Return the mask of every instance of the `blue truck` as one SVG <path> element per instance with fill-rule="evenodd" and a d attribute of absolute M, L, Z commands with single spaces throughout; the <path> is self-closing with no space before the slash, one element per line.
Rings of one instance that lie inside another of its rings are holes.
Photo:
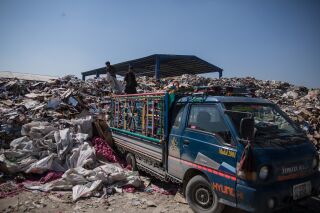
<path fill-rule="evenodd" d="M 206 92 L 194 94 L 170 94 L 166 92 L 129 95 L 119 95 L 112 98 L 111 110 L 112 114 L 110 124 L 115 145 L 125 156 L 132 169 L 145 171 L 162 180 L 181 184 L 184 196 L 194 212 L 222 212 L 225 205 L 251 212 L 270 212 L 287 207 L 300 200 L 320 193 L 319 156 L 314 146 L 308 139 L 300 127 L 293 122 L 277 105 L 267 100 L 258 98 L 238 96 L 217 96 Z"/>

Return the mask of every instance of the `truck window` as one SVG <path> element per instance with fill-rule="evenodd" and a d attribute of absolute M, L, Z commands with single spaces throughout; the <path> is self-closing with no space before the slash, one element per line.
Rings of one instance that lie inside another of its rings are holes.
<path fill-rule="evenodd" d="M 215 105 L 192 105 L 190 111 L 188 123 L 188 128 L 190 128 L 194 130 L 199 130 L 211 133 L 214 133 L 223 139 L 225 143 L 231 144 L 231 135 L 218 110 Z"/>
<path fill-rule="evenodd" d="M 175 127 L 179 127 L 181 122 L 184 109 L 184 106 L 181 106 L 177 111 L 179 112 L 176 114 L 173 126 Z"/>
<path fill-rule="evenodd" d="M 230 118 L 239 135 L 240 123 L 243 118 L 252 115 L 254 119 L 255 123 L 255 141 L 259 141 L 260 144 L 269 144 L 270 138 L 285 138 L 279 142 L 286 143 L 290 141 L 305 141 L 303 134 L 295 124 L 278 108 L 272 104 L 250 103 L 223 103 L 228 111 L 227 114 Z M 288 136 L 295 139 L 287 140 Z M 294 137 L 294 135 L 300 135 L 300 137 Z"/>

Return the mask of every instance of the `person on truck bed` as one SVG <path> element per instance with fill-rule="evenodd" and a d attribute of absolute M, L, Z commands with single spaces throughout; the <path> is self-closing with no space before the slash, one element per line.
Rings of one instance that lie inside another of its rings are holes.
<path fill-rule="evenodd" d="M 121 84 L 117 81 L 116 76 L 116 69 L 111 65 L 109 61 L 108 61 L 105 63 L 106 67 L 107 76 L 107 80 L 110 84 L 112 89 L 112 93 L 113 92 L 117 94 L 121 93 L 122 92 L 122 88 Z"/>
<path fill-rule="evenodd" d="M 126 94 L 135 94 L 137 93 L 136 89 L 137 85 L 137 83 L 135 75 L 133 71 L 133 67 L 130 65 L 129 64 L 129 69 L 125 76 L 124 81 L 126 82 L 125 91 Z"/>

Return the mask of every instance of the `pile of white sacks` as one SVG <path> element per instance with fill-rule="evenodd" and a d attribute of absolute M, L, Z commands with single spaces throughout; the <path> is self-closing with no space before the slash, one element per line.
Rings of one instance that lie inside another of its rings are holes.
<path fill-rule="evenodd" d="M 46 122 L 34 122 L 23 125 L 21 133 L 23 136 L 14 140 L 10 144 L 10 149 L 1 151 L 0 162 L 2 172 L 13 174 L 22 172 L 27 173 L 43 174 L 49 171 L 60 172 L 64 172 L 61 178 L 45 184 L 33 183 L 23 183 L 27 189 L 46 191 L 57 190 L 73 190 L 73 200 L 75 201 L 81 197 L 87 197 L 98 191 L 100 191 L 104 188 L 120 187 L 124 185 L 129 184 L 135 187 L 139 187 L 141 182 L 137 173 L 124 169 L 118 164 L 99 161 L 96 157 L 95 150 L 89 139 L 93 136 L 91 126 L 92 120 L 90 116 L 82 119 L 74 120 L 69 121 L 70 127 L 68 128 L 60 129 Z"/>

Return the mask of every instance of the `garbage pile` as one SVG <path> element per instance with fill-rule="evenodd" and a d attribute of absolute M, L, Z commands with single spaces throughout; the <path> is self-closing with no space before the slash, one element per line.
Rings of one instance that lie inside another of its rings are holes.
<path fill-rule="evenodd" d="M 85 82 L 73 76 L 66 76 L 62 78 L 46 82 L 42 82 L 6 79 L 0 79 L 0 147 L 8 147 L 8 142 L 20 136 L 21 126 L 32 121 L 46 121 L 52 123 L 64 119 L 70 119 L 84 116 L 87 114 L 96 114 L 103 113 L 103 105 L 106 97 L 111 91 L 110 86 L 105 79 L 90 79 Z"/>
<path fill-rule="evenodd" d="M 37 82 L 18 80 L 0 79 L 0 147 L 4 147 L 8 148 L 8 143 L 20 135 L 22 125 L 33 121 L 37 121 L 53 123 L 65 119 L 79 118 L 91 114 L 107 114 L 108 95 L 111 94 L 112 89 L 106 78 L 94 79 L 90 79 L 83 81 L 73 76 L 65 76 L 65 77 L 47 82 Z M 254 89 L 257 97 L 265 98 L 270 100 L 277 104 L 296 122 L 307 132 L 309 138 L 320 150 L 320 89 L 309 89 L 305 87 L 297 86 L 282 81 L 259 80 L 250 77 L 242 78 L 227 78 L 217 79 L 185 74 L 181 76 L 161 79 L 159 82 L 152 78 L 144 76 L 137 78 L 138 84 L 137 90 L 139 93 L 148 92 L 155 92 L 161 90 L 170 90 L 173 84 L 178 84 L 180 88 L 190 88 L 196 86 L 220 86 L 241 87 L 243 86 Z"/>
<path fill-rule="evenodd" d="M 140 183 L 139 175 L 124 168 L 123 162 L 119 163 L 112 150 L 104 140 L 93 138 L 93 131 L 99 131 L 94 135 L 99 135 L 105 139 L 110 139 L 107 133 L 101 131 L 99 119 L 104 117 L 106 110 L 103 106 L 107 102 L 111 89 L 106 79 L 90 79 L 85 82 L 73 76 L 66 76 L 59 79 L 46 82 L 27 81 L 15 79 L 0 79 L 0 148 L 0 177 L 9 176 L 22 180 L 27 179 L 32 175 L 38 175 L 42 178 L 37 182 L 31 184 L 27 182 L 23 183 L 25 188 L 46 191 L 62 189 L 73 191 L 73 201 L 77 200 L 81 197 L 86 197 L 98 192 L 102 192 L 102 188 L 106 187 L 111 190 L 115 187 L 125 186 L 138 187 Z M 3 197 L 11 193 L 0 190 Z M 104 156 L 98 156 L 102 152 Z"/>
<path fill-rule="evenodd" d="M 105 193 L 111 190 L 118 190 L 120 186 L 125 191 L 133 191 L 142 184 L 138 174 L 124 168 L 125 164 L 119 157 L 115 155 L 112 149 L 104 140 L 110 140 L 110 133 L 106 133 L 105 121 L 101 122 L 97 118 L 107 116 L 109 99 L 112 89 L 106 78 L 83 81 L 73 76 L 65 76 L 65 77 L 47 82 L 38 82 L 18 80 L 0 79 L 0 179 L 2 175 L 35 174 L 42 176 L 40 181 L 33 183 L 23 183 L 24 187 L 34 190 L 48 191 L 55 190 L 72 190 L 74 202 L 82 197 L 87 197 L 97 193 Z M 285 82 L 257 80 L 253 78 L 229 78 L 215 79 L 192 75 L 183 75 L 178 77 L 161 79 L 161 81 L 146 77 L 138 77 L 138 93 L 164 90 L 169 90 L 178 84 L 180 88 L 190 88 L 195 86 L 248 87 L 254 89 L 256 96 L 268 99 L 278 104 L 295 121 L 306 131 L 311 141 L 320 149 L 320 89 L 311 89 L 295 86 Z M 14 192 L 0 191 L 1 197 Z M 96 128 L 95 134 L 92 128 L 94 124 Z M 103 138 L 93 138 L 97 134 Z"/>
<path fill-rule="evenodd" d="M 90 79 L 83 81 L 73 76 L 65 76 L 65 77 L 47 82 L 37 82 L 18 80 L 0 79 L 0 146 L 4 147 L 8 145 L 8 142 L 20 136 L 20 132 L 22 125 L 33 121 L 46 121 L 52 123 L 64 119 L 68 119 L 82 117 L 88 114 L 106 114 L 108 109 L 104 107 L 108 100 L 108 96 L 112 90 L 111 86 L 105 78 L 95 79 Z M 244 86 L 254 89 L 257 97 L 265 98 L 270 100 L 277 104 L 296 122 L 308 133 L 308 137 L 320 148 L 320 89 L 309 89 L 305 87 L 297 86 L 282 81 L 259 80 L 250 77 L 242 78 L 227 78 L 217 79 L 185 74 L 181 76 L 162 79 L 159 82 L 152 78 L 144 76 L 137 78 L 138 86 L 137 90 L 139 93 L 146 92 L 153 92 L 161 90 L 169 90 L 174 83 L 178 82 L 180 88 L 188 88 L 196 86 L 225 86 L 238 87 Z"/>
<path fill-rule="evenodd" d="M 309 138 L 317 147 L 320 151 L 320 88 L 313 89 L 309 89 L 305 87 L 292 85 L 286 82 L 267 80 L 258 80 L 252 77 L 240 78 L 225 78 L 217 79 L 185 74 L 181 76 L 163 79 L 159 83 L 152 78 L 144 77 L 139 77 L 137 80 L 139 85 L 138 92 L 147 92 L 168 89 L 178 82 L 180 88 L 188 88 L 198 86 L 210 86 L 233 87 L 246 87 L 255 90 L 255 96 L 267 99 L 279 105 L 283 111 L 284 111 L 305 130 Z"/>

